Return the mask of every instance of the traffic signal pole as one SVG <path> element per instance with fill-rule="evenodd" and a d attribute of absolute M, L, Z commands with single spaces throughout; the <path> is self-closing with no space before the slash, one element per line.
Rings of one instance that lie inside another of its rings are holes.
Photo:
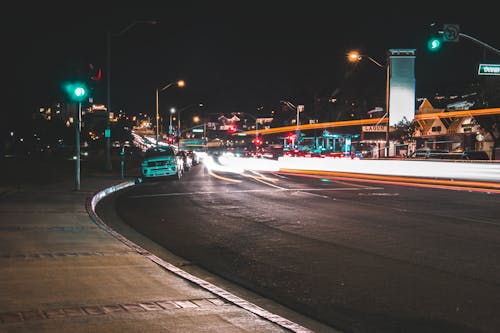
<path fill-rule="evenodd" d="M 500 55 L 500 50 L 495 48 L 494 47 L 471 36 L 466 34 L 460 33 L 459 32 L 459 36 L 469 40 L 491 51 L 498 55 Z"/>
<path fill-rule="evenodd" d="M 80 174 L 81 156 L 80 158 L 81 150 L 80 144 L 81 122 L 81 102 L 79 102 L 75 117 L 75 139 L 76 157 L 75 172 L 76 190 L 79 191 L 80 189 Z"/>

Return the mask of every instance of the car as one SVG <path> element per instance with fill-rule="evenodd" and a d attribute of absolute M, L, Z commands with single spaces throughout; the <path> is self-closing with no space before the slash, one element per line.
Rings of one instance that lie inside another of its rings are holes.
<path fill-rule="evenodd" d="M 183 160 L 183 168 L 185 171 L 189 171 L 193 165 L 193 161 L 191 156 L 188 152 L 184 150 L 179 150 L 176 155 Z"/>
<path fill-rule="evenodd" d="M 464 151 L 462 155 L 462 158 L 466 160 L 488 160 L 490 159 L 488 154 L 484 151 Z"/>
<path fill-rule="evenodd" d="M 183 174 L 184 168 L 184 164 L 183 159 L 176 155 L 175 150 L 169 146 L 157 147 L 149 148 L 144 154 L 144 156 L 141 162 L 141 175 L 146 179 L 151 179 L 161 177 L 175 177 L 179 180 Z"/>
<path fill-rule="evenodd" d="M 461 159 L 461 154 L 459 153 L 450 153 L 449 151 L 440 149 L 430 149 L 425 148 L 421 149 L 418 149 L 409 155 L 409 158 L 430 159 Z"/>

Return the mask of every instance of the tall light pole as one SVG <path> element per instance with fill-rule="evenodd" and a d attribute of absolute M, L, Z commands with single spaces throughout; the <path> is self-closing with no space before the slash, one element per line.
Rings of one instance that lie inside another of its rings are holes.
<path fill-rule="evenodd" d="M 365 58 L 366 58 L 379 67 L 386 70 L 386 84 L 385 99 L 385 103 L 386 111 L 383 117 L 387 117 L 386 133 L 385 142 L 386 140 L 385 147 L 385 157 L 388 157 L 389 153 L 389 104 L 390 85 L 389 87 L 390 81 L 390 62 L 387 58 L 387 65 L 385 66 L 371 57 L 367 55 L 361 55 L 356 51 L 352 51 L 348 53 L 347 57 L 350 62 L 358 62 Z"/>
<path fill-rule="evenodd" d="M 112 37 L 118 37 L 122 35 L 132 28 L 136 25 L 141 23 L 152 24 L 156 24 L 157 21 L 138 20 L 133 22 L 127 26 L 117 33 L 112 33 L 109 29 L 107 32 L 107 97 L 106 118 L 105 141 L 105 168 L 108 172 L 112 170 L 112 165 L 110 155 L 110 146 L 111 136 L 110 123 L 111 101 L 111 41 Z"/>
<path fill-rule="evenodd" d="M 178 110 L 176 110 L 177 114 L 177 124 L 179 138 L 180 136 L 182 131 L 181 130 L 181 120 L 180 118 L 181 112 L 186 110 L 194 106 L 202 107 L 204 106 L 203 103 L 194 103 L 181 108 Z"/>
<path fill-rule="evenodd" d="M 169 83 L 161 88 L 157 88 L 155 89 L 156 111 L 156 141 L 158 145 L 159 135 L 159 93 L 160 91 L 164 91 L 170 87 L 174 85 L 176 85 L 181 88 L 185 86 L 185 81 L 183 80 L 180 80 Z"/>
<path fill-rule="evenodd" d="M 169 129 L 169 135 L 172 135 L 173 131 L 172 120 L 173 115 L 176 111 L 175 108 L 171 108 L 170 111 Z"/>

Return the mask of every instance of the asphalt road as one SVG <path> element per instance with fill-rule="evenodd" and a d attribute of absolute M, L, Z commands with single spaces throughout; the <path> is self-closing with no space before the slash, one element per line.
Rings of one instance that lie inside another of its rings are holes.
<path fill-rule="evenodd" d="M 180 180 L 146 182 L 123 192 L 116 200 L 116 211 L 126 223 L 174 253 L 212 272 L 331 326 L 349 332 L 497 332 L 500 325 L 500 196 L 496 194 L 401 186 L 321 178 L 300 177 L 282 174 L 209 174 L 201 165 L 195 167 Z"/>

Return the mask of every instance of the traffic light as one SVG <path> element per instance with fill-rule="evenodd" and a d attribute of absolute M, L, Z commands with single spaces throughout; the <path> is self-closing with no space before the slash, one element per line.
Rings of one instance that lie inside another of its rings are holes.
<path fill-rule="evenodd" d="M 262 138 L 260 137 L 255 137 L 252 142 L 257 146 L 262 144 Z"/>
<path fill-rule="evenodd" d="M 295 141 L 295 135 L 293 134 L 288 134 L 286 138 L 288 143 L 289 142 Z"/>
<path fill-rule="evenodd" d="M 460 33 L 460 26 L 457 24 L 444 24 L 443 27 L 443 40 L 446 42 L 457 42 L 459 41 Z"/>
<path fill-rule="evenodd" d="M 438 51 L 441 47 L 442 43 L 449 42 L 458 42 L 460 35 L 460 26 L 457 24 L 444 24 L 442 30 L 433 31 L 435 32 L 428 41 L 427 46 L 429 50 L 433 52 Z"/>
<path fill-rule="evenodd" d="M 428 40 L 427 46 L 430 52 L 431 51 L 438 51 L 441 47 L 442 41 L 440 37 L 436 37 L 434 36 Z"/>
<path fill-rule="evenodd" d="M 84 100 L 88 95 L 88 90 L 86 86 L 84 84 L 80 83 L 69 83 L 65 85 L 65 89 L 69 97 L 72 101 L 80 102 Z"/>

